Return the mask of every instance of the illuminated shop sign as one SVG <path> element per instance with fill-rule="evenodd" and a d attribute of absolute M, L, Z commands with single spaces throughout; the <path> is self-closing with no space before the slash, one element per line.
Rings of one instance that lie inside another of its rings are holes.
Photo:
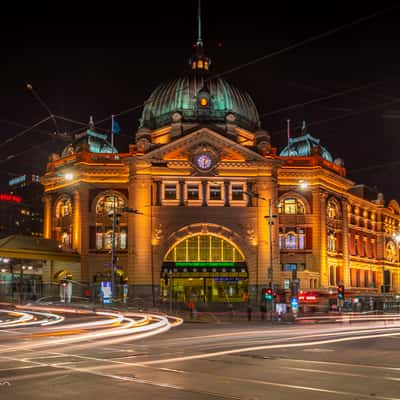
<path fill-rule="evenodd" d="M 314 301 L 318 300 L 318 294 L 313 292 L 308 292 L 310 293 L 301 293 L 298 297 L 299 300 L 302 301 Z"/>
<path fill-rule="evenodd" d="M 0 193 L 0 201 L 7 201 L 17 203 L 21 203 L 22 199 L 21 197 L 16 195 L 3 193 Z"/>
<path fill-rule="evenodd" d="M 16 177 L 10 180 L 9 181 L 9 186 L 11 186 L 19 184 L 26 181 L 27 178 L 26 175 L 21 175 L 23 176 Z"/>
<path fill-rule="evenodd" d="M 236 266 L 234 262 L 175 262 L 175 266 L 178 267 L 190 267 L 188 268 L 197 267 L 232 267 Z"/>

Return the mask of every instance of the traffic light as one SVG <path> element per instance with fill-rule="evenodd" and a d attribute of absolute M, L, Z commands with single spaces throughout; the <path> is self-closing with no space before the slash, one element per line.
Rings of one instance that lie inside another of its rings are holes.
<path fill-rule="evenodd" d="M 345 293 L 344 286 L 345 285 L 339 285 L 337 289 L 337 295 L 339 300 L 344 300 Z"/>
<path fill-rule="evenodd" d="M 274 297 L 274 294 L 272 288 L 263 288 L 262 291 L 263 299 L 268 301 L 272 301 Z"/>

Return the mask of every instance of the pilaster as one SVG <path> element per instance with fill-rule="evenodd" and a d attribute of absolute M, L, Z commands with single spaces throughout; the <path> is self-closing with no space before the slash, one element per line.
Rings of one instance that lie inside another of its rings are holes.
<path fill-rule="evenodd" d="M 42 200 L 44 204 L 44 227 L 43 232 L 44 238 L 49 239 L 53 238 L 52 237 L 52 199 L 50 195 L 45 195 Z"/>
<path fill-rule="evenodd" d="M 341 203 L 342 203 L 342 243 L 343 249 L 342 247 L 343 255 L 343 278 L 344 282 L 343 283 L 345 287 L 350 287 L 350 262 L 349 235 L 348 220 L 349 222 L 348 215 L 348 201 L 344 198 Z"/>
<path fill-rule="evenodd" d="M 329 283 L 329 276 L 327 264 L 327 237 L 326 214 L 326 205 L 327 193 L 318 188 L 312 191 L 313 215 L 312 219 L 313 221 L 313 270 L 320 273 L 320 288 L 327 288 Z"/>

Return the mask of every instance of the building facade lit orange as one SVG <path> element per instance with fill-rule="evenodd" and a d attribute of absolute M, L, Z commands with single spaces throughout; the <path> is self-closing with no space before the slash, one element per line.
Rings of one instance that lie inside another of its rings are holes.
<path fill-rule="evenodd" d="M 160 301 L 173 289 L 174 301 L 187 302 L 191 297 L 203 303 L 256 301 L 262 288 L 267 286 L 271 267 L 274 287 L 288 291 L 295 270 L 303 291 L 329 292 L 341 284 L 355 293 L 380 293 L 384 284 L 393 294 L 400 290 L 399 246 L 396 238 L 400 230 L 400 206 L 395 200 L 385 201 L 384 197 L 348 179 L 342 160 L 336 159 L 304 128 L 302 135 L 291 139 L 287 147 L 279 152 L 271 145 L 269 132 L 261 128 L 257 109 L 250 96 L 221 78 L 209 79 L 208 70 L 211 61 L 204 56 L 201 43 L 193 57 L 187 75 L 160 85 L 146 101 L 134 142 L 127 153 L 118 153 L 93 126 L 75 138 L 61 155 L 53 155 L 42 181 L 45 187 L 44 236 L 60 241 L 64 246 L 80 253 L 82 280 L 89 282 L 109 269 L 112 243 L 112 224 L 108 213 L 112 207 L 129 207 L 141 211 L 143 216 L 122 212 L 115 232 L 118 271 L 128 279 L 132 296 Z M 269 201 L 271 201 L 273 226 L 269 229 Z"/>

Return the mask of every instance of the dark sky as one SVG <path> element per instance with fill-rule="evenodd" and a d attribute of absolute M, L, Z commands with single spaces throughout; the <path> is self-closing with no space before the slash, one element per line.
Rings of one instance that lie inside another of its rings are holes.
<path fill-rule="evenodd" d="M 254 100 L 262 117 L 262 126 L 271 133 L 273 145 L 282 148 L 286 142 L 285 124 L 290 117 L 294 135 L 302 120 L 306 120 L 310 133 L 320 138 L 333 156 L 343 158 L 350 178 L 357 182 L 377 187 L 385 196 L 400 199 L 400 163 L 398 155 L 400 140 L 400 94 L 399 8 L 391 8 L 395 2 L 377 2 L 369 6 L 362 2 L 321 2 L 308 6 L 304 2 L 294 5 L 283 2 L 248 1 L 242 2 L 203 0 L 203 27 L 205 46 L 213 61 L 213 73 L 223 73 L 239 66 L 243 67 L 224 76 L 227 80 L 248 91 Z M 0 185 L 15 174 L 23 172 L 43 173 L 50 152 L 61 150 L 65 143 L 53 134 L 54 126 L 50 121 L 10 142 L 4 142 L 47 116 L 46 111 L 25 86 L 29 82 L 54 114 L 86 123 L 92 114 L 96 122 L 141 104 L 158 84 L 182 74 L 196 38 L 197 0 L 161 2 L 131 2 L 129 9 L 125 3 L 109 2 L 103 9 L 97 5 L 86 9 L 66 3 L 51 3 L 52 7 L 36 2 L 31 8 L 6 6 L 2 11 L 0 30 L 1 61 L 0 128 Z M 137 128 L 141 107 L 117 118 L 124 133 L 115 139 L 120 151 L 127 150 Z M 79 125 L 57 119 L 59 130 L 70 133 L 79 129 Z M 344 25 L 348 25 L 329 35 L 321 35 Z M 265 56 L 264 60 L 245 66 L 249 62 Z M 98 127 L 108 129 L 111 123 L 107 121 Z M 363 17 L 369 17 L 362 21 L 350 24 Z M 325 100 L 320 99 L 348 91 Z"/>

